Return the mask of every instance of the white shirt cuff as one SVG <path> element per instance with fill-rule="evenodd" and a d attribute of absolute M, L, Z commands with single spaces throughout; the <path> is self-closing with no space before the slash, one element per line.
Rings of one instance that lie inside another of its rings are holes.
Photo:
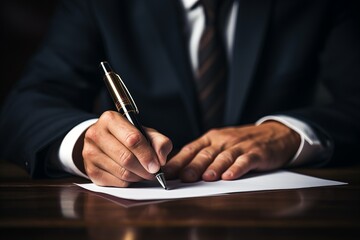
<path fill-rule="evenodd" d="M 303 122 L 295 118 L 283 115 L 269 115 L 271 116 L 266 116 L 260 119 L 256 122 L 256 126 L 266 121 L 272 120 L 277 121 L 283 124 L 292 129 L 300 135 L 301 141 L 298 149 L 294 156 L 288 164 L 288 166 L 294 166 L 303 165 L 309 163 L 315 162 L 315 160 L 319 160 L 320 153 L 324 151 L 324 148 L 315 133 L 310 126 Z"/>
<path fill-rule="evenodd" d="M 88 176 L 78 169 L 74 163 L 72 156 L 73 155 L 73 151 L 75 144 L 82 133 L 99 119 L 91 119 L 83 122 L 79 124 L 70 130 L 64 138 L 62 142 L 61 143 L 58 154 L 60 165 L 62 169 L 69 173 L 80 176 L 86 178 L 88 178 Z"/>

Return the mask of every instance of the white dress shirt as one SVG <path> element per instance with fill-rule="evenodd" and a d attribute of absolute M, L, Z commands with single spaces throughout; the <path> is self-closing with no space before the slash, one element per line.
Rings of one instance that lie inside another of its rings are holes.
<path fill-rule="evenodd" d="M 278 121 L 297 132 L 301 138 L 301 143 L 295 155 L 288 165 L 291 166 L 303 165 L 320 159 L 316 157 L 326 150 L 321 144 L 311 127 L 305 123 L 295 118 L 283 115 L 264 116 L 255 123 L 258 125 L 269 120 Z M 188 42 L 190 58 L 193 71 L 195 72 L 198 66 L 197 53 L 200 37 L 205 27 L 205 16 L 203 7 L 200 5 L 192 10 L 191 7 L 199 0 L 180 0 L 184 9 L 189 31 Z M 72 153 L 76 142 L 80 135 L 89 127 L 97 121 L 97 119 L 91 119 L 81 123 L 70 130 L 61 143 L 58 155 L 61 168 L 69 173 L 85 177 L 88 177 L 80 171 L 75 165 L 72 158 Z M 229 13 L 228 18 L 225 23 L 226 28 L 225 30 L 227 55 L 230 63 L 231 61 L 237 15 L 239 6 L 237 1 L 234 1 Z"/>

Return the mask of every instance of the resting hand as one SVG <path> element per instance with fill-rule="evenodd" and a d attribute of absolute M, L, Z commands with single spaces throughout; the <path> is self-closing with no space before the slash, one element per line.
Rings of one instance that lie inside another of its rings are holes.
<path fill-rule="evenodd" d="M 153 174 L 159 170 L 161 165 L 165 165 L 167 156 L 172 149 L 172 143 L 168 138 L 154 130 L 146 128 L 145 130 L 148 134 L 151 144 L 149 144 L 145 137 L 125 118 L 118 113 L 113 111 L 108 111 L 103 113 L 97 122 L 88 129 L 85 134 L 84 139 L 82 154 L 84 170 L 91 180 L 98 185 L 126 187 L 132 182 L 136 182 L 145 179 L 151 180 L 154 179 Z"/>
<path fill-rule="evenodd" d="M 251 125 L 240 127 L 233 127 L 211 130 L 198 139 L 183 147 L 178 154 L 173 157 L 164 168 L 166 175 L 171 178 L 180 177 L 183 182 L 193 182 L 202 179 L 206 181 L 213 181 L 221 179 L 226 180 L 232 180 L 240 177 L 252 170 L 261 171 L 272 170 L 284 166 L 295 154 L 300 144 L 300 136 L 295 132 L 281 123 L 273 121 L 269 121 L 257 126 Z"/>

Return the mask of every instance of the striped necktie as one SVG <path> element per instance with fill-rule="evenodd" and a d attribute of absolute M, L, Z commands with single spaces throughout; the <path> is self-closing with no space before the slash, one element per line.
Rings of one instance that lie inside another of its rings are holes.
<path fill-rule="evenodd" d="M 198 53 L 198 63 L 199 63 L 196 75 L 196 82 L 198 93 L 200 106 L 202 113 L 204 130 L 208 130 L 208 129 L 221 126 L 223 122 L 227 73 L 227 59 L 222 37 L 218 27 L 219 23 L 218 13 L 220 9 L 220 3 L 224 1 L 208 0 L 200 0 L 200 4 L 203 6 L 205 14 L 205 28 L 200 39 Z"/>

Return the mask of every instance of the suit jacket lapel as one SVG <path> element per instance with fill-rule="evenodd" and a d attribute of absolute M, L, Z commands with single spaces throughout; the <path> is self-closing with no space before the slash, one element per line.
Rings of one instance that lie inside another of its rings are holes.
<path fill-rule="evenodd" d="M 230 69 L 226 110 L 225 117 L 225 125 L 233 125 L 238 123 L 251 85 L 251 81 L 254 76 L 259 58 L 261 52 L 266 31 L 268 24 L 268 20 L 270 13 L 271 0 L 254 1 L 248 0 L 240 0 L 236 24 L 233 57 Z"/>
<path fill-rule="evenodd" d="M 200 121 L 197 101 L 192 70 L 186 42 L 184 18 L 181 10 L 181 6 L 179 0 L 158 0 L 146 1 L 147 6 L 151 14 L 151 18 L 155 23 L 154 25 L 159 35 L 164 47 L 165 53 L 168 57 L 169 61 L 169 65 L 175 73 L 176 84 L 179 84 L 180 93 L 186 106 L 193 130 L 196 135 L 200 134 Z"/>

